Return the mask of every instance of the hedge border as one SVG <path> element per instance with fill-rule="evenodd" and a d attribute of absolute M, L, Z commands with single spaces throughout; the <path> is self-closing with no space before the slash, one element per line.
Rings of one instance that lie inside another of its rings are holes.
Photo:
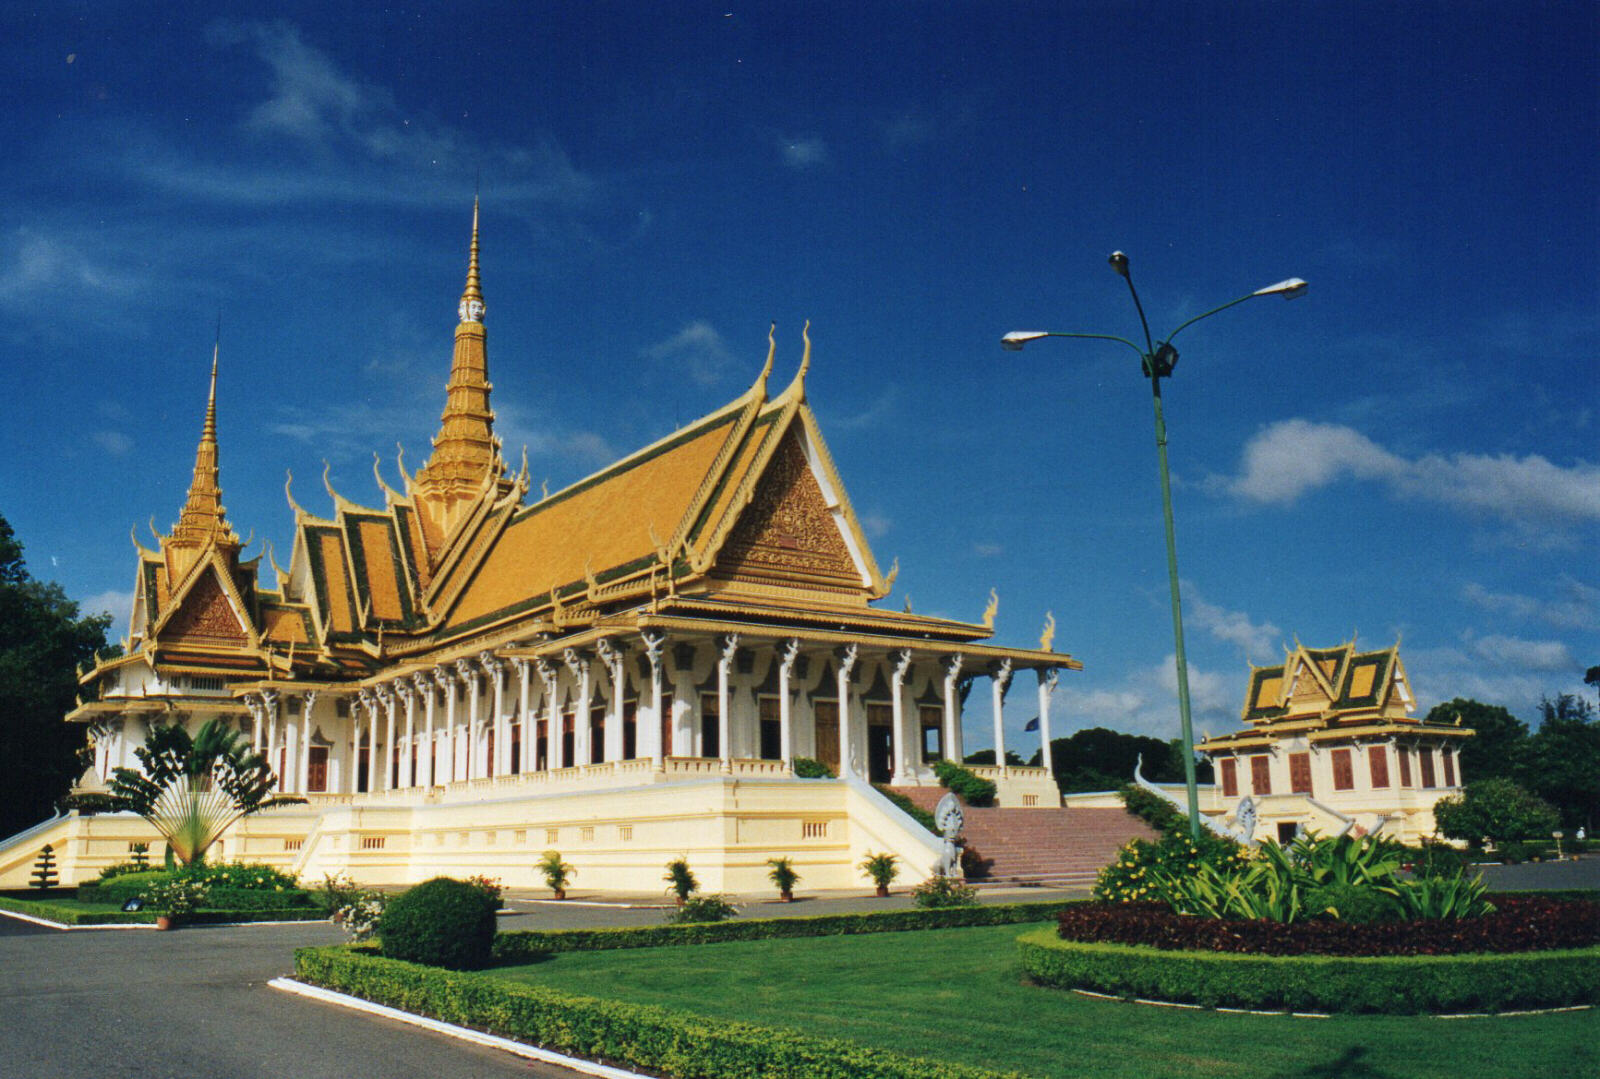
<path fill-rule="evenodd" d="M 158 915 L 148 910 L 133 912 L 116 911 L 93 912 L 64 907 L 54 903 L 16 900 L 0 896 L 0 909 L 70 926 L 154 924 Z M 302 908 L 246 910 L 200 910 L 182 918 L 183 924 L 209 924 L 239 922 L 325 921 L 326 915 L 316 908 Z"/>
<path fill-rule="evenodd" d="M 703 1017 L 662 1007 L 588 997 L 501 980 L 486 974 L 447 971 L 372 955 L 357 946 L 297 949 L 294 969 L 299 980 L 401 1010 L 583 1057 L 675 1076 L 691 1075 L 714 1079 L 743 1079 L 755 1075 L 777 1079 L 1020 1079 L 1017 1075 L 907 1055 L 832 1038 Z"/>
<path fill-rule="evenodd" d="M 1122 997 L 1221 1006 L 1292 1011 L 1395 1014 L 1487 1012 L 1600 1003 L 1600 947 L 1533 953 L 1480 953 L 1450 956 L 1385 957 L 1267 956 L 1225 953 L 1163 951 L 1145 946 L 1062 941 L 1051 928 L 1025 932 L 1017 941 L 1023 969 L 1034 982 L 1047 987 L 1090 990 Z"/>
<path fill-rule="evenodd" d="M 984 904 L 968 907 L 902 910 L 792 918 L 740 919 L 716 923 L 672 924 L 596 929 L 508 931 L 497 935 L 493 952 L 496 963 L 509 964 L 556 952 L 658 947 L 772 939 L 783 939 L 1030 923 L 1050 920 L 1063 909 L 1086 900 L 1010 904 Z"/>

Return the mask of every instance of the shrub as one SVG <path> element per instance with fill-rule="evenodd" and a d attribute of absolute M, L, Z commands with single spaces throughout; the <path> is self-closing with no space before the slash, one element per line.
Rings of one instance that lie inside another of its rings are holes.
<path fill-rule="evenodd" d="M 503 884 L 499 878 L 490 878 L 485 875 L 476 875 L 465 878 L 465 882 L 481 891 L 492 900 L 495 909 L 500 910 L 504 908 L 503 893 Z"/>
<path fill-rule="evenodd" d="M 1456 954 L 1466 952 L 1509 952 L 1593 947 L 1600 944 L 1600 903 L 1533 896 L 1507 897 L 1491 912 L 1476 918 L 1396 920 L 1357 925 L 1330 919 L 1313 919 L 1294 923 L 1188 917 L 1157 903 L 1091 903 L 1065 907 L 1057 918 L 1059 934 L 1063 939 L 1148 946 L 1156 949 L 1289 955 L 1311 954 L 1356 956 Z"/>
<path fill-rule="evenodd" d="M 286 891 L 298 888 L 298 880 L 294 875 L 285 873 L 265 864 L 234 861 L 227 863 L 192 863 L 177 870 L 178 875 L 216 887 L 239 890 Z"/>
<path fill-rule="evenodd" d="M 875 789 L 893 804 L 934 835 L 942 835 L 931 813 L 919 807 L 908 798 L 899 793 L 880 785 L 874 785 Z"/>
<path fill-rule="evenodd" d="M 934 772 L 940 783 L 959 797 L 971 807 L 984 807 L 993 805 L 998 789 L 993 782 L 983 779 L 961 765 L 950 761 L 939 761 L 934 764 Z"/>
<path fill-rule="evenodd" d="M 1158 886 L 1170 878 L 1194 872 L 1202 864 L 1217 866 L 1246 861 L 1249 856 L 1237 843 L 1204 833 L 1199 844 L 1191 841 L 1186 831 L 1166 832 L 1156 841 L 1136 839 L 1123 846 L 1115 861 L 1101 870 L 1093 890 L 1096 899 L 1120 902 L 1134 902 L 1166 897 Z"/>
<path fill-rule="evenodd" d="M 575 870 L 572 865 L 563 861 L 559 852 L 553 850 L 544 852 L 536 867 L 545 880 L 547 887 L 558 894 L 558 898 L 564 897 L 565 889 L 571 877 L 575 875 Z"/>
<path fill-rule="evenodd" d="M 1377 889 L 1348 884 L 1330 884 L 1308 890 L 1304 898 L 1304 909 L 1306 914 L 1313 917 L 1329 917 L 1349 924 L 1362 925 L 1393 919 L 1401 913 L 1396 897 Z"/>
<path fill-rule="evenodd" d="M 1405 848 L 1402 857 L 1403 866 L 1419 877 L 1442 876 L 1456 876 L 1472 865 L 1472 856 L 1466 852 L 1436 840 L 1424 840 L 1417 848 Z"/>
<path fill-rule="evenodd" d="M 1164 834 L 1181 834 L 1187 838 L 1189 832 L 1188 817 L 1164 798 L 1137 785 L 1128 784 L 1121 787 L 1118 792 L 1127 811 L 1142 820 L 1158 832 Z M 1203 835 L 1211 833 L 1203 831 Z"/>
<path fill-rule="evenodd" d="M 1538 848 L 1535 844 L 1518 841 L 1505 841 L 1497 846 L 1495 853 L 1503 864 L 1520 864 L 1528 861 L 1536 855 Z"/>
<path fill-rule="evenodd" d="M 178 876 L 165 879 L 152 882 L 145 888 L 142 897 L 150 908 L 157 913 L 179 918 L 191 914 L 207 902 L 208 891 L 204 883 Z"/>
<path fill-rule="evenodd" d="M 1122 996 L 1197 1003 L 1202 1005 L 1300 1010 L 1395 1013 L 1485 1011 L 1600 1002 L 1600 948 L 1569 949 L 1535 954 L 1346 957 L 1301 955 L 1287 956 L 1159 952 L 1113 944 L 1063 941 L 1043 928 L 1023 935 L 1018 942 L 1023 968 L 1031 979 L 1043 985 L 1096 990 Z"/>
<path fill-rule="evenodd" d="M 667 871 L 663 879 L 668 883 L 668 891 L 675 894 L 680 906 L 687 901 L 690 895 L 698 889 L 698 882 L 685 858 L 680 857 L 669 862 L 666 867 Z"/>
<path fill-rule="evenodd" d="M 835 772 L 825 764 L 810 758 L 796 757 L 793 762 L 794 775 L 798 778 L 824 778 L 831 779 L 836 778 Z"/>
<path fill-rule="evenodd" d="M 686 898 L 683 904 L 669 911 L 666 917 L 668 922 L 678 924 L 722 922 L 737 915 L 738 908 L 722 896 L 714 895 L 696 895 Z"/>
<path fill-rule="evenodd" d="M 768 876 L 774 886 L 778 888 L 781 896 L 791 899 L 794 886 L 800 878 L 798 872 L 793 868 L 792 860 L 786 857 L 768 859 L 767 864 L 769 868 Z"/>
<path fill-rule="evenodd" d="M 142 861 L 135 860 L 105 867 L 100 872 L 95 882 L 96 885 L 104 884 L 116 879 L 132 874 L 152 872 L 147 855 Z"/>
<path fill-rule="evenodd" d="M 887 889 L 899 873 L 898 859 L 891 853 L 875 854 L 869 851 L 858 868 L 869 877 L 881 892 Z"/>
<path fill-rule="evenodd" d="M 331 918 L 335 913 L 357 901 L 363 891 L 347 877 L 339 874 L 324 874 L 323 882 L 312 892 L 315 905 L 327 916 Z"/>
<path fill-rule="evenodd" d="M 381 917 L 377 931 L 385 957 L 461 970 L 480 969 L 490 961 L 496 926 L 494 901 L 481 889 L 461 880 L 438 876 L 414 887 L 389 902 Z"/>
<path fill-rule="evenodd" d="M 1447 837 L 1476 843 L 1485 838 L 1497 842 L 1547 837 L 1560 824 L 1558 811 L 1542 799 L 1507 778 L 1491 778 L 1468 783 L 1459 795 L 1438 801 L 1432 809 L 1440 833 Z"/>
<path fill-rule="evenodd" d="M 368 940 L 376 933 L 387 905 L 387 896 L 384 892 L 365 892 L 351 904 L 335 912 L 332 916 L 333 921 L 344 928 L 351 940 L 358 942 Z"/>
<path fill-rule="evenodd" d="M 1437 876 L 1422 877 L 1405 883 L 1398 890 L 1396 898 L 1405 916 L 1414 919 L 1465 919 L 1478 918 L 1494 912 L 1496 908 L 1485 897 L 1487 886 L 1480 876 L 1458 873 L 1455 877 Z"/>
<path fill-rule="evenodd" d="M 913 888 L 911 893 L 915 907 L 926 909 L 936 909 L 977 906 L 977 889 L 953 877 L 935 876 Z"/>

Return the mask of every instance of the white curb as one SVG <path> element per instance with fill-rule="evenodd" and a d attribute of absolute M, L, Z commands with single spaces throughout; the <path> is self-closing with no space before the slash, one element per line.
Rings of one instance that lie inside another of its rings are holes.
<path fill-rule="evenodd" d="M 460 1040 L 467 1041 L 604 1079 L 651 1079 L 638 1073 L 532 1046 L 508 1039 L 403 1011 L 285 977 L 278 977 L 267 983 L 270 987 L 324 1002 L 384 1017 L 413 1025 Z"/>

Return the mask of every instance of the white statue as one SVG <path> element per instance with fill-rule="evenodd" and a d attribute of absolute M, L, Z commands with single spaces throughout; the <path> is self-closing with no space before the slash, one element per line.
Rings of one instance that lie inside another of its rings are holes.
<path fill-rule="evenodd" d="M 960 833 L 964 825 L 964 817 L 960 801 L 953 792 L 947 792 L 937 805 L 934 814 L 935 825 L 940 829 L 943 839 L 940 858 L 937 868 L 938 876 L 957 877 L 961 876 L 960 863 Z"/>

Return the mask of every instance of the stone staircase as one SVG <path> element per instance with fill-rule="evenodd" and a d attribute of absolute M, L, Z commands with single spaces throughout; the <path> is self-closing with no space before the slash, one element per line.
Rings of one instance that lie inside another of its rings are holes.
<path fill-rule="evenodd" d="M 1013 886 L 1092 887 L 1099 870 L 1114 860 L 1120 847 L 1134 838 L 1155 839 L 1159 836 L 1147 825 L 1122 809 L 1046 808 L 964 808 L 968 883 Z M 930 813 L 945 792 L 942 788 L 901 788 L 891 788 Z M 974 873 L 971 867 L 974 857 L 981 867 L 982 876 Z"/>

